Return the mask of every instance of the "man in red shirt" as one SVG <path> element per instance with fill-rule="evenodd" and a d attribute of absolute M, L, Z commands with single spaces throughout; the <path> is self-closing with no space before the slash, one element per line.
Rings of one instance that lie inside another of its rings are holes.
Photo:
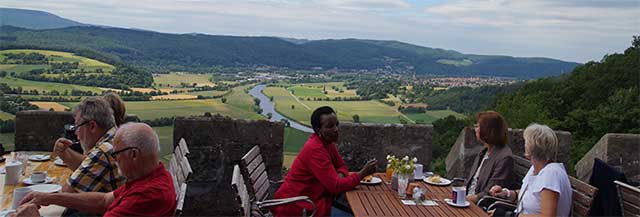
<path fill-rule="evenodd" d="M 376 161 L 371 161 L 366 164 L 360 172 L 349 174 L 348 170 L 335 145 L 339 138 L 338 123 L 337 116 L 332 108 L 326 106 L 318 108 L 314 111 L 311 117 L 311 122 L 314 132 L 310 137 L 294 161 L 287 175 L 283 184 L 274 195 L 274 198 L 285 198 L 299 196 L 309 196 L 316 206 L 316 216 L 326 216 L 330 215 L 332 202 L 334 197 L 349 190 L 354 189 L 359 183 L 360 179 L 375 172 L 376 168 Z M 301 202 L 277 207 L 272 210 L 276 216 L 300 216 L 305 208 L 309 215 L 313 208 L 311 204 Z"/>
<path fill-rule="evenodd" d="M 17 216 L 39 216 L 37 207 L 53 204 L 75 209 L 83 212 L 104 214 L 102 216 L 173 216 L 176 206 L 176 197 L 170 174 L 159 161 L 159 142 L 157 134 L 148 125 L 141 123 L 128 123 L 120 127 L 117 131 L 114 138 L 114 150 L 111 154 L 115 159 L 121 174 L 127 178 L 127 182 L 112 192 L 106 193 L 95 192 L 73 193 L 44 193 L 34 192 L 30 193 L 22 200 L 18 209 Z"/>

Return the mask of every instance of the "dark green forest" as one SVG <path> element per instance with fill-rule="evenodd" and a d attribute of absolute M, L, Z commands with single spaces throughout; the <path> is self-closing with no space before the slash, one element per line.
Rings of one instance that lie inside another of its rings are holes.
<path fill-rule="evenodd" d="M 270 66 L 297 69 L 310 69 L 314 68 L 348 70 L 364 70 L 383 69 L 401 73 L 413 72 L 439 75 L 472 76 L 497 76 L 527 78 L 534 78 L 559 74 L 570 71 L 579 64 L 546 58 L 518 58 L 506 56 L 469 55 L 447 50 L 429 48 L 393 41 L 382 41 L 351 39 L 337 40 L 320 40 L 297 44 L 276 37 L 253 37 L 219 36 L 200 34 L 169 34 L 150 31 L 105 27 L 73 27 L 44 30 L 32 30 L 3 25 L 0 29 L 0 49 L 21 48 L 36 48 L 66 51 L 70 50 L 80 55 L 92 58 L 114 60 L 106 63 L 121 61 L 158 72 L 167 71 L 195 71 L 210 72 L 213 67 L 247 67 Z M 471 61 L 469 65 L 442 64 L 443 60 L 456 62 Z"/>

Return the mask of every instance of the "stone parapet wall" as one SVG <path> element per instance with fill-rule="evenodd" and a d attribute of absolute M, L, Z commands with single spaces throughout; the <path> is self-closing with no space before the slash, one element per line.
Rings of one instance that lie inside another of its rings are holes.
<path fill-rule="evenodd" d="M 364 164 L 370 159 L 375 158 L 378 160 L 378 169 L 382 171 L 386 168 L 386 155 L 395 155 L 399 157 L 406 156 L 417 157 L 420 163 L 424 164 L 425 170 L 427 169 L 432 160 L 432 155 L 433 145 L 432 143 L 433 125 L 412 125 L 390 124 L 363 124 L 341 123 L 339 128 L 341 138 L 337 148 L 345 161 L 350 171 L 359 171 Z"/>
<path fill-rule="evenodd" d="M 194 172 L 187 182 L 188 188 L 184 208 L 184 216 L 236 216 L 238 207 L 234 200 L 231 188 L 231 179 L 234 165 L 239 164 L 241 158 L 255 145 L 260 145 L 262 154 L 265 161 L 269 179 L 274 181 L 283 179 L 281 171 L 283 159 L 284 124 L 279 122 L 239 120 L 217 116 L 207 117 L 177 118 L 174 123 L 174 148 L 182 137 L 186 140 L 190 153 L 188 159 Z"/>
<path fill-rule="evenodd" d="M 64 124 L 73 124 L 74 122 L 73 116 L 71 112 L 61 112 L 49 111 L 33 110 L 31 111 L 21 111 L 16 114 L 15 123 L 16 127 L 15 140 L 15 151 L 51 151 L 56 140 L 64 135 Z"/>
<path fill-rule="evenodd" d="M 610 133 L 604 135 L 581 160 L 577 162 L 575 166 L 577 178 L 583 181 L 588 182 L 591 177 L 594 161 L 595 158 L 599 158 L 609 165 L 614 167 L 624 173 L 630 182 L 640 183 L 640 134 L 618 134 Z"/>
<path fill-rule="evenodd" d="M 456 177 L 468 178 L 473 165 L 473 161 L 483 148 L 483 145 L 475 138 L 475 129 L 465 127 L 460 134 L 447 156 L 446 162 L 447 177 L 451 178 Z M 565 131 L 555 131 L 559 141 L 559 161 L 564 163 L 567 168 L 570 157 L 571 134 Z M 515 155 L 524 157 L 524 146 L 523 129 L 509 129 L 508 144 L 512 151 Z"/>

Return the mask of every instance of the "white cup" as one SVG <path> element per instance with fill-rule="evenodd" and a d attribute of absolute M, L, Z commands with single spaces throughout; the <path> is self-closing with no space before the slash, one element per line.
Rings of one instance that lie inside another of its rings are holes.
<path fill-rule="evenodd" d="M 414 175 L 415 178 L 420 178 L 424 175 L 423 172 L 423 165 L 421 164 L 415 164 Z"/>
<path fill-rule="evenodd" d="M 458 205 L 465 205 L 466 199 L 466 187 L 453 187 L 452 190 L 452 202 Z"/>
<path fill-rule="evenodd" d="M 9 185 L 13 185 L 18 184 L 20 178 L 22 174 L 23 165 L 21 162 L 17 161 L 6 162 L 8 163 L 5 166 L 6 173 L 5 178 L 5 184 Z"/>
<path fill-rule="evenodd" d="M 13 193 L 12 209 L 16 209 L 18 207 L 19 203 L 26 195 L 32 191 L 31 188 L 25 187 L 21 187 L 23 188 L 16 188 Z"/>
<path fill-rule="evenodd" d="M 34 171 L 31 175 L 30 177 L 32 182 L 35 183 L 41 183 L 45 182 L 45 181 L 47 177 L 47 172 L 45 171 Z"/>

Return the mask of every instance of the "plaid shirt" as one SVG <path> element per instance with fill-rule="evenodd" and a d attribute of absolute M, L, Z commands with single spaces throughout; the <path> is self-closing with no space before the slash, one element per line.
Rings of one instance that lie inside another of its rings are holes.
<path fill-rule="evenodd" d="M 95 146 L 91 149 L 89 151 L 79 167 L 75 170 L 68 180 L 69 185 L 79 192 L 109 192 L 113 191 L 120 186 L 124 184 L 125 178 L 119 174 L 115 160 L 110 154 L 114 150 L 111 141 L 116 131 L 115 127 L 108 130 L 103 137 L 99 139 Z"/>

